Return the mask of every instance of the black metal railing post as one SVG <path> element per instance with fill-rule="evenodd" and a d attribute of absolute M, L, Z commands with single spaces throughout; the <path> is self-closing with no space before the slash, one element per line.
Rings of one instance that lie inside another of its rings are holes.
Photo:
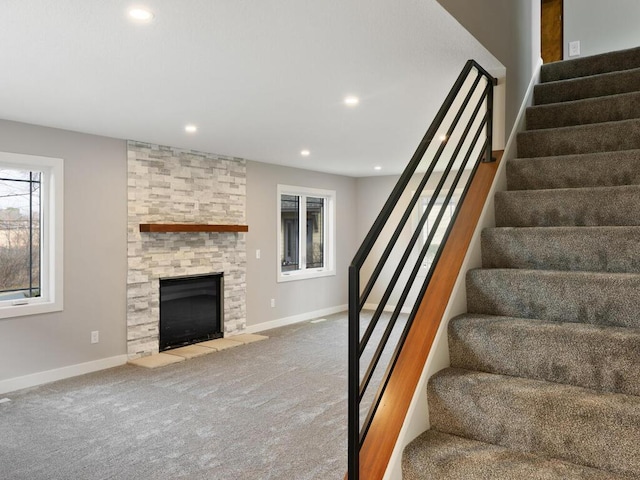
<path fill-rule="evenodd" d="M 487 126 L 486 124 L 487 132 L 487 144 L 484 162 L 490 162 L 495 161 L 493 154 L 493 126 L 494 94 L 494 88 L 497 84 L 497 79 L 493 78 L 489 78 L 487 88 Z"/>
<path fill-rule="evenodd" d="M 348 470 L 349 480 L 359 480 L 360 421 L 359 410 L 359 365 L 360 357 L 359 353 L 360 335 L 359 323 L 360 319 L 360 310 L 359 306 L 360 292 L 359 269 L 352 265 L 348 271 L 348 281 L 349 289 L 348 293 L 349 325 L 348 342 L 349 346 L 348 371 L 348 378 L 357 380 L 348 382 Z"/>

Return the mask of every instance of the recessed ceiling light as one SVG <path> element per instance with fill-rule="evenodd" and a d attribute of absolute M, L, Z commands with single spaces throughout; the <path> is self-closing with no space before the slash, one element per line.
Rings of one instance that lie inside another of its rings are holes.
<path fill-rule="evenodd" d="M 375 165 L 374 170 L 379 171 L 383 168 L 380 166 L 376 166 Z"/>
<path fill-rule="evenodd" d="M 307 149 L 303 149 L 305 150 L 301 150 L 300 154 L 305 157 L 310 155 L 310 151 Z"/>
<path fill-rule="evenodd" d="M 348 96 L 344 98 L 344 103 L 348 106 L 355 106 L 359 104 L 359 98 L 356 96 Z"/>
<path fill-rule="evenodd" d="M 439 139 L 441 142 L 445 142 L 447 139 L 448 138 L 447 135 L 441 135 L 439 138 Z"/>
<path fill-rule="evenodd" d="M 147 22 L 152 20 L 154 16 L 152 12 L 146 9 L 142 8 L 133 8 L 128 11 L 130 17 L 134 20 L 142 22 Z"/>
<path fill-rule="evenodd" d="M 197 126 L 192 124 L 190 124 L 185 126 L 185 131 L 188 133 L 195 133 L 197 130 Z"/>

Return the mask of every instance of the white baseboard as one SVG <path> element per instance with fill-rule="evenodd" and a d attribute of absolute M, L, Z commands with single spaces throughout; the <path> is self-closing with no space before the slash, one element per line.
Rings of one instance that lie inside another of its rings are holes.
<path fill-rule="evenodd" d="M 0 381 L 0 394 L 15 391 L 20 389 L 32 387 L 55 381 L 64 379 L 113 367 L 123 365 L 127 362 L 128 358 L 126 354 L 83 363 L 60 368 Z"/>
<path fill-rule="evenodd" d="M 339 306 L 331 307 L 282 318 L 253 325 L 247 326 L 241 333 L 256 333 L 275 328 L 281 327 L 314 319 L 320 317 L 346 311 L 349 307 L 346 305 L 341 305 Z"/>

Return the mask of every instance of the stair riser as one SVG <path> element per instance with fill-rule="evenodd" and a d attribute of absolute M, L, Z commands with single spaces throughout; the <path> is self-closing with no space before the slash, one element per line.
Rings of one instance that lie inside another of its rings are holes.
<path fill-rule="evenodd" d="M 640 118 L 640 93 L 631 94 L 578 101 L 532 107 L 528 108 L 526 112 L 526 124 L 528 130 L 545 129 L 616 121 L 636 118 Z"/>
<path fill-rule="evenodd" d="M 616 151 L 640 149 L 640 120 L 624 120 L 624 121 L 574 127 L 567 127 L 555 129 L 535 130 L 518 133 L 518 158 L 528 158 Z"/>
<path fill-rule="evenodd" d="M 640 273 L 640 227 L 556 227 L 534 228 L 508 228 L 485 229 L 482 233 L 482 264 L 484 268 L 510 268 L 544 270 L 595 271 L 617 273 Z"/>
<path fill-rule="evenodd" d="M 637 397 L 608 394 L 593 395 L 590 391 L 553 383 L 528 380 L 477 373 L 472 375 L 460 374 L 468 371 L 448 369 L 437 374 L 429 381 L 428 394 L 431 427 L 439 431 L 472 439 L 504 446 L 517 451 L 536 452 L 571 462 L 622 474 L 632 475 L 640 472 L 640 401 Z"/>
<path fill-rule="evenodd" d="M 640 328 L 640 277 L 636 275 L 622 274 L 593 274 L 582 272 L 564 272 L 499 269 L 478 269 L 467 272 L 467 305 L 469 313 L 473 313 L 545 320 Z"/>
<path fill-rule="evenodd" d="M 500 317 L 486 317 L 471 315 L 462 315 L 449 323 L 449 347 L 452 367 L 548 381 L 598 390 L 634 395 L 640 395 L 640 371 L 637 367 L 640 362 L 640 329 L 620 328 L 597 328 L 582 324 L 567 324 Z"/>
<path fill-rule="evenodd" d="M 636 69 L 593 77 L 589 77 L 570 80 L 539 84 L 534 87 L 534 105 L 541 105 L 585 99 L 640 91 L 640 69 Z"/>
<path fill-rule="evenodd" d="M 421 435 L 407 446 L 404 452 L 402 462 L 402 480 L 434 480 L 453 479 L 457 480 L 514 479 L 563 480 L 613 480 L 614 476 L 609 473 L 565 462 L 512 451 L 502 447 L 474 441 L 431 430 Z"/>
<path fill-rule="evenodd" d="M 541 81 L 546 82 L 555 81 L 570 78 L 580 77 L 640 67 L 640 48 L 633 48 L 624 50 L 574 59 L 568 61 L 551 63 L 543 65 L 541 69 Z"/>
<path fill-rule="evenodd" d="M 628 185 L 640 185 L 640 149 L 619 152 L 561 156 L 556 157 L 526 158 L 508 160 L 506 167 L 508 190 L 523 190 L 588 187 Z"/>
<path fill-rule="evenodd" d="M 629 226 L 640 225 L 640 210 L 638 206 L 640 199 L 640 186 L 628 186 L 587 189 L 570 189 L 498 192 L 495 197 L 496 227 L 538 227 L 561 226 Z"/>

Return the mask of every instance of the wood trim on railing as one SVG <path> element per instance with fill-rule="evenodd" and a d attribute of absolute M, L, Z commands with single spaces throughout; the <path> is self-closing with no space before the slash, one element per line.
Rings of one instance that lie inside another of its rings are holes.
<path fill-rule="evenodd" d="M 495 152 L 496 162 L 481 163 L 473 179 L 419 308 L 403 348 L 398 359 L 360 452 L 360 478 L 364 480 L 378 480 L 383 478 L 432 345 L 445 311 L 492 184 L 503 152 Z"/>
<path fill-rule="evenodd" d="M 246 225 L 216 224 L 165 224 L 155 223 L 153 224 L 140 224 L 139 227 L 141 233 L 159 233 L 182 232 L 248 232 L 248 226 Z"/>

